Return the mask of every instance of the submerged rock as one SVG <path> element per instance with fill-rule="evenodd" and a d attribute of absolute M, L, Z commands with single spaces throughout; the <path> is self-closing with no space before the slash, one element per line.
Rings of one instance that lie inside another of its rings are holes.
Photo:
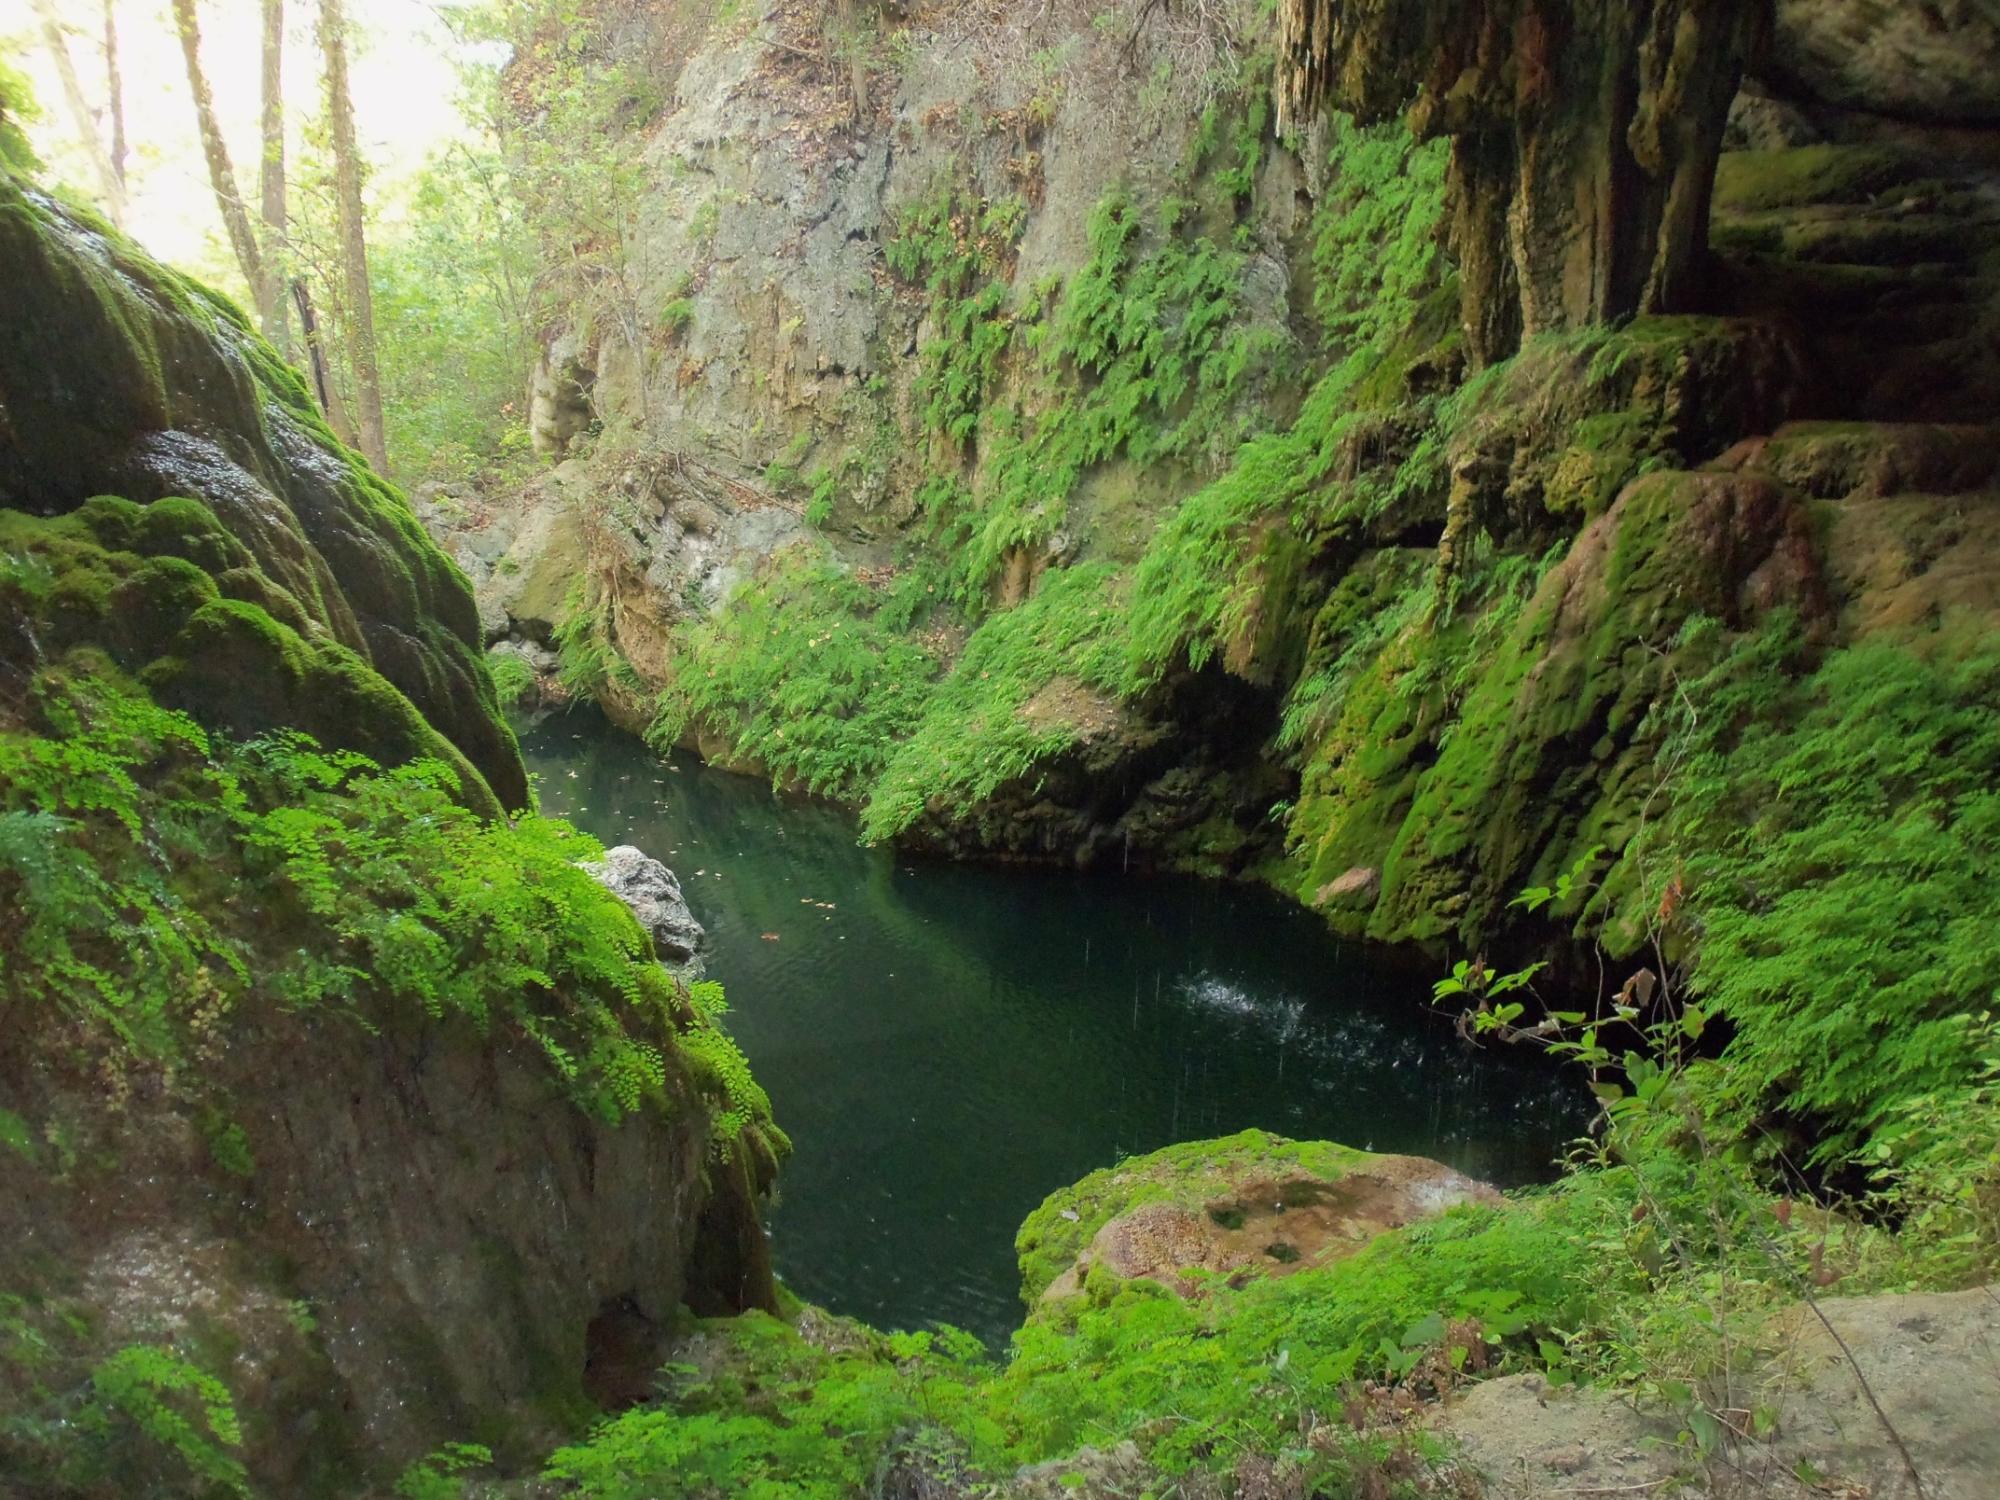
<path fill-rule="evenodd" d="M 1361 1250 L 1374 1236 L 1462 1203 L 1499 1203 L 1498 1190 L 1427 1158 L 1378 1154 L 1324 1142 L 1298 1142 L 1251 1129 L 1231 1137 L 1176 1145 L 1092 1174 L 1049 1197 L 1024 1226 L 1017 1241 L 1026 1298 L 1032 1305 L 1079 1295 L 1093 1277 L 1154 1280 L 1185 1295 L 1195 1292 L 1204 1273 L 1226 1277 L 1230 1285 L 1326 1265 Z"/>
<path fill-rule="evenodd" d="M 699 977 L 703 969 L 698 953 L 706 932 L 692 914 L 673 871 L 638 848 L 627 845 L 608 849 L 603 860 L 584 863 L 583 869 L 627 904 L 651 938 L 662 961 L 684 978 Z"/>

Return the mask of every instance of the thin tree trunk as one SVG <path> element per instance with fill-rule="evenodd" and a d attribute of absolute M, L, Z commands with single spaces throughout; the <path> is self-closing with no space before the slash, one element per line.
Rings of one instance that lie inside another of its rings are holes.
<path fill-rule="evenodd" d="M 262 0 L 262 23 L 260 206 L 262 225 L 262 278 L 255 291 L 262 331 L 282 355 L 289 356 L 289 323 L 286 279 L 288 275 L 286 177 L 282 75 L 284 16 L 284 0 Z"/>
<path fill-rule="evenodd" d="M 355 388 L 356 421 L 361 449 L 378 471 L 387 473 L 387 457 L 361 198 L 361 171 L 347 71 L 346 26 L 341 0 L 320 0 L 319 31 L 324 60 L 327 104 L 334 160 L 341 255 L 348 305 L 344 323 Z"/>
<path fill-rule="evenodd" d="M 314 392 L 330 427 L 341 440 L 352 445 L 356 440 L 355 433 L 337 389 L 330 378 L 324 340 L 318 324 L 308 284 L 304 277 L 296 277 L 290 281 L 290 297 L 297 311 Z"/>
<path fill-rule="evenodd" d="M 126 167 L 128 154 L 123 93 L 114 10 L 114 0 L 104 0 L 103 10 L 104 51 L 106 67 L 108 104 L 111 125 L 110 166 L 122 200 L 128 193 Z"/>
<path fill-rule="evenodd" d="M 240 269 L 254 296 L 261 283 L 260 257 L 249 215 L 239 192 L 224 139 L 215 115 L 213 100 L 199 57 L 199 33 L 194 0 L 172 0 L 172 7 L 184 57 L 212 188 Z"/>
<path fill-rule="evenodd" d="M 34 0 L 45 43 L 55 63 L 76 137 L 89 156 L 98 179 L 105 209 L 113 224 L 122 227 L 125 216 L 125 194 L 100 136 L 98 122 L 83 93 L 61 24 L 51 0 Z"/>

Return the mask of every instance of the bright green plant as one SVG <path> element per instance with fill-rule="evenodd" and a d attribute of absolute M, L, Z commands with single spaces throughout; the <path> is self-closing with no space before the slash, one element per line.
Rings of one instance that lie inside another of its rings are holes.
<path fill-rule="evenodd" d="M 863 1337 L 836 1353 L 806 1342 L 788 1324 L 754 1312 L 725 1324 L 702 1325 L 718 1357 L 704 1365 L 668 1365 L 661 1373 L 667 1387 L 662 1401 L 611 1419 L 586 1441 L 558 1450 L 547 1472 L 591 1500 L 705 1500 L 722 1494 L 765 1500 L 838 1500 L 867 1491 L 891 1445 L 924 1428 L 951 1428 L 990 1451 L 996 1435 L 974 1406 L 970 1381 L 984 1355 L 976 1340 L 955 1331 Z"/>
<path fill-rule="evenodd" d="M 395 1483 L 394 1493 L 403 1500 L 461 1500 L 466 1488 L 468 1472 L 492 1464 L 492 1451 L 483 1445 L 468 1443 L 450 1443 L 436 1450 L 406 1467 Z"/>
<path fill-rule="evenodd" d="M 609 1120 L 647 1105 L 670 1107 L 669 1075 L 686 1040 L 720 1137 L 768 1121 L 768 1104 L 707 1009 L 684 1004 L 625 907 L 578 866 L 602 849 L 564 823 L 525 815 L 510 822 L 482 819 L 455 800 L 456 773 L 430 760 L 385 770 L 357 753 L 323 751 L 301 734 L 279 734 L 240 744 L 218 741 L 113 676 L 49 675 L 36 684 L 41 721 L 32 732 L 0 731 L 0 897 L 28 916 L 0 936 L 6 1006 L 55 1006 L 110 1047 L 140 1058 L 179 1063 L 252 995 L 297 1008 L 325 1008 L 372 1027 L 400 1014 L 517 1033 L 533 1043 L 579 1105 Z M 225 1119 L 218 1124 L 218 1159 L 231 1170 L 254 1169 Z"/>
<path fill-rule="evenodd" d="M 1754 1117 L 1776 1106 L 1814 1121 L 1813 1160 L 1830 1163 L 1863 1146 L 1893 1122 L 1901 1149 L 1913 1149 L 1906 1106 L 1918 1097 L 1963 1097 L 1980 1087 L 1989 1045 L 1974 1019 L 2000 995 L 2000 952 L 1991 939 L 2000 910 L 1988 872 L 2000 856 L 2000 646 L 1945 636 L 1924 649 L 1884 639 L 1837 649 L 1815 663 L 1797 624 L 1783 618 L 1724 648 L 1713 624 L 1697 629 L 1690 650 L 1714 650 L 1714 666 L 1687 684 L 1689 753 L 1673 796 L 1672 844 L 1686 862 L 1681 875 L 1699 940 L 1693 986 L 1737 1031 L 1717 1083 L 1720 1096 Z"/>
<path fill-rule="evenodd" d="M 878 773 L 891 746 L 908 732 L 924 699 L 935 664 L 918 643 L 889 629 L 875 616 L 879 601 L 872 591 L 808 545 L 782 552 L 709 619 L 681 628 L 675 678 L 663 693 L 648 738 L 671 745 L 695 722 L 707 723 L 729 736 L 738 754 L 762 762 L 777 784 L 799 784 L 816 793 L 854 795 Z"/>
<path fill-rule="evenodd" d="M 244 1466 L 235 1453 L 243 1438 L 230 1393 L 220 1380 L 163 1346 L 133 1345 L 121 1348 L 98 1365 L 91 1377 L 92 1397 L 80 1416 L 80 1426 L 97 1442 L 120 1442 L 120 1427 L 135 1433 L 161 1462 L 224 1494 L 249 1494 Z"/>
<path fill-rule="evenodd" d="M 1121 683 L 1120 610 L 1113 569 L 1089 564 L 1051 571 L 1026 603 L 992 617 L 974 634 L 952 671 L 929 693 L 907 737 L 886 761 L 861 818 L 864 838 L 886 838 L 911 825 L 933 801 L 949 808 L 970 807 L 1077 739 L 1081 731 L 1071 699 L 1104 701 Z M 1064 684 L 1038 714 L 1030 707 L 1033 699 L 1053 684 Z"/>
<path fill-rule="evenodd" d="M 487 663 L 493 679 L 497 703 L 504 710 L 517 706 L 535 688 L 536 676 L 534 669 L 524 657 L 514 652 L 494 652 L 488 654 Z"/>

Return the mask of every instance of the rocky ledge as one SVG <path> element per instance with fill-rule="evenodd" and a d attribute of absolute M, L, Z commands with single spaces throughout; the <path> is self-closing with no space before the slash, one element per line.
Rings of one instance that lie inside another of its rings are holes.
<path fill-rule="evenodd" d="M 1051 1195 L 1025 1223 L 1017 1240 L 1025 1297 L 1031 1307 L 1082 1294 L 1104 1281 L 1153 1280 L 1187 1297 L 1216 1281 L 1237 1290 L 1251 1281 L 1324 1266 L 1355 1253 L 1378 1235 L 1462 1203 L 1500 1203 L 1498 1191 L 1428 1158 L 1378 1154 L 1324 1142 L 1295 1142 L 1254 1128 L 1228 1138 L 1175 1145 L 1103 1170 Z"/>

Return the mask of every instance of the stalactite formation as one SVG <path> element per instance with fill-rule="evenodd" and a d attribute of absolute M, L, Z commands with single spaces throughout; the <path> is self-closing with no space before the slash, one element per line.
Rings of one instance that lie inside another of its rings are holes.
<path fill-rule="evenodd" d="M 1469 5 L 1430 0 L 1284 0 L 1279 88 L 1281 125 L 1289 129 L 1325 109 L 1345 110 L 1367 123 L 1402 115 L 1420 138 L 1452 138 L 1452 240 L 1459 259 L 1469 353 L 1481 365 L 1506 356 L 1525 335 L 1576 328 L 1635 313 L 1677 310 L 1692 303 L 1704 253 L 1712 183 L 1727 109 L 1769 24 L 1764 7 L 1735 0 L 1479 0 Z"/>

